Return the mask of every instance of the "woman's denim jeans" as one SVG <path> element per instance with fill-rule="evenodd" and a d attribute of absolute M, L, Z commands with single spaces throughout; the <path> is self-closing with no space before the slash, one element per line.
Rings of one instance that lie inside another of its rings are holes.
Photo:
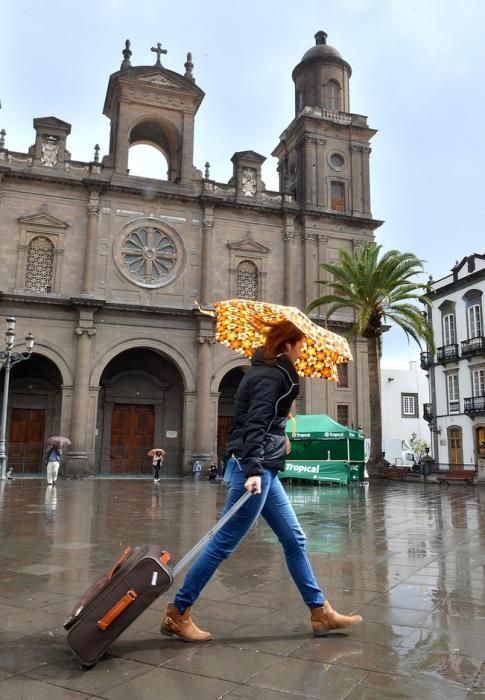
<path fill-rule="evenodd" d="M 221 562 L 233 552 L 261 514 L 268 524 L 274 531 L 283 547 L 289 571 L 306 604 L 311 607 L 323 605 L 325 599 L 315 577 L 305 549 L 305 536 L 276 472 L 268 469 L 264 469 L 261 494 L 251 497 L 223 528 L 212 539 L 199 556 L 187 574 L 182 586 L 175 596 L 174 604 L 183 613 L 185 609 L 193 604 Z M 244 492 L 245 474 L 236 459 L 236 465 L 232 476 L 231 485 L 224 509 L 223 514 L 237 501 Z"/>

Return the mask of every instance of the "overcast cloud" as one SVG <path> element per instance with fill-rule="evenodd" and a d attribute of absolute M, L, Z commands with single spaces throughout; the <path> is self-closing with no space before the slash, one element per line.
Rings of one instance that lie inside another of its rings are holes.
<path fill-rule="evenodd" d="M 0 127 L 7 131 L 6 147 L 25 152 L 34 141 L 33 118 L 52 115 L 73 124 L 68 146 L 74 159 L 91 160 L 95 143 L 100 143 L 102 155 L 108 151 L 109 123 L 102 110 L 109 74 L 119 69 L 125 39 L 131 39 L 132 65 L 152 65 L 155 59 L 149 48 L 159 42 L 169 51 L 161 60 L 167 68 L 183 73 L 187 50 L 193 53 L 197 83 L 206 93 L 196 121 L 195 163 L 201 170 L 208 159 L 213 179 L 226 182 L 232 174 L 231 155 L 238 150 L 252 149 L 268 157 L 262 174 L 268 188 L 277 189 L 276 161 L 270 154 L 293 115 L 292 69 L 314 42 L 313 36 L 319 28 L 328 32 L 328 40 L 352 66 L 351 111 L 369 116 L 369 125 L 379 130 L 373 140 L 371 162 L 372 204 L 374 218 L 386 220 L 376 235 L 383 247 L 411 251 L 426 261 L 425 270 L 436 279 L 446 275 L 456 260 L 473 252 L 484 252 L 483 222 L 485 205 L 482 174 L 485 151 L 485 137 L 481 122 L 484 111 L 485 50 L 484 46 L 485 4 L 482 0 L 378 0 L 301 1 L 247 0 L 243 3 L 187 0 L 177 3 L 160 0 L 86 0 L 82 2 L 6 0 L 2 3 Z M 384 339 L 384 366 L 395 367 L 419 355 L 400 332 L 393 330 Z"/>

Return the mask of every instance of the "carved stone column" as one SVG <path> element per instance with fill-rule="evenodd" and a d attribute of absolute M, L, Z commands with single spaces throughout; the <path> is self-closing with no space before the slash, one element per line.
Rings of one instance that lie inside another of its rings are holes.
<path fill-rule="evenodd" d="M 286 305 L 295 305 L 295 286 L 294 271 L 295 267 L 294 254 L 294 239 L 295 235 L 294 230 L 294 216 L 286 214 L 284 220 L 283 238 L 284 244 L 285 275 L 284 282 L 284 301 Z"/>
<path fill-rule="evenodd" d="M 316 167 L 315 159 L 316 151 L 316 141 L 315 137 L 305 135 L 304 140 L 305 165 L 304 172 L 305 189 L 304 192 L 304 203 L 308 205 L 315 205 L 316 201 L 315 193 Z"/>
<path fill-rule="evenodd" d="M 99 193 L 95 191 L 91 191 L 89 195 L 89 202 L 87 208 L 87 229 L 85 250 L 84 259 L 83 280 L 82 295 L 93 296 L 95 291 L 96 257 L 97 225 L 100 208 Z"/>
<path fill-rule="evenodd" d="M 210 461 L 211 456 L 211 446 L 213 441 L 211 439 L 211 398 L 210 394 L 212 354 L 214 338 L 202 335 L 197 338 L 198 342 L 197 389 L 197 398 L 195 448 L 193 457 L 199 459 L 202 463 Z"/>
<path fill-rule="evenodd" d="M 327 141 L 323 138 L 318 138 L 317 141 L 316 151 L 317 169 L 317 183 L 316 181 L 317 206 L 327 207 L 328 205 L 327 185 L 326 170 L 327 170 L 325 157 L 326 153 L 325 147 Z"/>
<path fill-rule="evenodd" d="M 209 303 L 213 302 L 212 295 L 213 255 L 213 233 L 214 229 L 213 208 L 211 207 L 206 209 L 204 219 L 202 223 L 202 249 L 201 272 L 201 303 Z"/>
<path fill-rule="evenodd" d="M 66 461 L 67 474 L 75 478 L 86 475 L 88 462 L 89 390 L 91 347 L 91 338 L 97 333 L 93 325 L 91 312 L 91 321 L 81 317 L 75 332 L 77 337 L 75 370 L 72 403 L 71 427 L 70 438 L 72 443 Z M 88 316 L 84 312 L 81 316 Z"/>
<path fill-rule="evenodd" d="M 180 179 L 182 184 L 188 185 L 191 184 L 192 179 L 193 161 L 193 150 L 194 146 L 193 142 L 194 138 L 193 133 L 194 126 L 193 117 L 189 112 L 184 112 L 183 117 L 183 137 L 182 142 L 181 165 Z"/>
<path fill-rule="evenodd" d="M 329 239 L 327 235 L 323 234 L 317 234 L 318 248 L 317 271 L 315 279 L 320 279 L 327 278 L 328 273 L 319 267 L 320 263 L 328 263 L 328 243 Z M 318 311 L 319 318 L 325 318 L 325 308 L 319 307 L 314 311 Z M 316 291 L 317 295 L 323 291 L 320 287 Z"/>
<path fill-rule="evenodd" d="M 309 302 L 313 300 L 317 295 L 317 290 L 315 282 L 317 278 L 317 245 L 317 236 L 316 234 L 305 229 L 303 234 L 304 254 L 304 276 L 303 299 L 302 308 L 305 308 Z"/>
<path fill-rule="evenodd" d="M 362 147 L 362 177 L 363 199 L 363 212 L 364 216 L 371 217 L 370 184 L 369 163 L 371 151 L 371 147 Z"/>
<path fill-rule="evenodd" d="M 362 215 L 363 211 L 363 194 L 362 171 L 362 146 L 358 145 L 352 145 L 351 150 L 351 165 L 352 181 L 351 185 L 352 191 L 352 199 L 351 206 L 353 214 Z"/>

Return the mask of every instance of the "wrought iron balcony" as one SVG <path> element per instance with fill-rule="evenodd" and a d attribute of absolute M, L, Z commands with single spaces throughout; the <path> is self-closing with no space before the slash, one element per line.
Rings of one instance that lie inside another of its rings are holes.
<path fill-rule="evenodd" d="M 433 419 L 433 415 L 432 404 L 430 403 L 424 403 L 423 406 L 423 419 L 428 422 L 429 422 Z"/>
<path fill-rule="evenodd" d="M 470 357 L 476 355 L 485 354 L 485 337 L 480 336 L 478 337 L 472 338 L 461 342 L 461 353 L 462 357 Z"/>
<path fill-rule="evenodd" d="M 433 363 L 433 353 L 427 352 L 421 352 L 420 357 L 420 367 L 423 369 L 428 369 Z"/>
<path fill-rule="evenodd" d="M 445 363 L 451 361 L 458 360 L 459 358 L 458 344 L 454 343 L 456 344 L 451 344 L 442 346 L 437 349 L 437 361 L 440 363 Z"/>
<path fill-rule="evenodd" d="M 477 397 L 464 398 L 464 410 L 465 414 L 485 414 L 485 396 L 477 396 Z"/>

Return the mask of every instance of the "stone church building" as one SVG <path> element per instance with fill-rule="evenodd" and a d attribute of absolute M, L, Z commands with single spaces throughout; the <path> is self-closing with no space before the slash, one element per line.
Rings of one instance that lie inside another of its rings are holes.
<path fill-rule="evenodd" d="M 339 248 L 351 250 L 372 237 L 380 222 L 372 218 L 369 185 L 369 141 L 376 132 L 367 125 L 367 117 L 350 113 L 350 66 L 318 31 L 315 42 L 294 69 L 295 114 L 274 148 L 279 176 L 279 192 L 267 190 L 260 174 L 265 157 L 249 149 L 232 154 L 233 175 L 227 184 L 211 180 L 208 163 L 203 173 L 193 165 L 195 117 L 205 95 L 195 81 L 190 53 L 181 74 L 162 66 L 160 45 L 154 49 L 155 66 L 132 66 L 130 44 L 127 40 L 120 69 L 109 77 L 103 112 L 110 127 L 109 153 L 102 155 L 96 146 L 92 161 L 73 161 L 67 146 L 71 125 L 54 116 L 34 118 L 35 143 L 23 152 L 9 151 L 4 130 L 0 135 L 0 238 L 1 250 L 0 315 L 17 317 L 18 350 L 28 329 L 36 336 L 33 355 L 12 369 L 7 428 L 9 463 L 17 473 L 41 471 L 46 438 L 53 434 L 67 435 L 73 443 L 64 456 L 67 472 L 74 476 L 89 473 L 139 474 L 152 472 L 146 451 L 158 445 L 166 449 L 166 475 L 179 476 L 189 472 L 194 456 L 207 461 L 221 456 L 232 424 L 233 396 L 247 360 L 214 342 L 213 320 L 200 312 L 193 300 L 206 304 L 235 296 L 303 307 L 318 294 L 319 262 L 336 260 Z M 339 385 L 321 380 L 303 380 L 296 413 L 327 412 L 342 423 L 368 428 L 366 344 L 360 339 L 351 344 L 354 361 L 341 369 Z M 157 179 L 134 176 L 128 170 L 129 150 L 138 144 L 149 144 L 165 156 L 168 168 Z M 329 327 L 343 333 L 352 318 L 342 312 Z"/>

